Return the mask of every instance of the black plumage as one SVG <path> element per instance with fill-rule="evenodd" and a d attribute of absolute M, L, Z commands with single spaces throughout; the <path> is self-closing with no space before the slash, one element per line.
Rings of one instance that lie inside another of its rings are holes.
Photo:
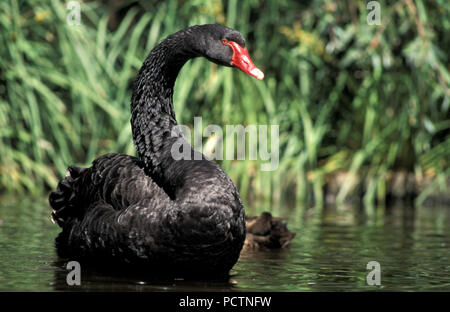
<path fill-rule="evenodd" d="M 172 99 L 174 83 L 181 67 L 191 58 L 203 56 L 220 65 L 230 66 L 234 50 L 221 42 L 225 39 L 233 41 L 245 48 L 245 43 L 239 32 L 219 25 L 203 25 L 186 28 L 168 37 L 153 49 L 145 61 L 135 81 L 131 103 L 133 140 L 139 157 L 117 154 L 107 154 L 95 160 L 90 168 L 69 167 L 66 177 L 50 195 L 49 201 L 53 210 L 52 217 L 63 230 L 56 239 L 57 253 L 62 257 L 80 261 L 124 268 L 128 266 L 157 273 L 183 275 L 226 275 L 238 259 L 246 234 L 244 212 L 240 197 L 234 184 L 216 163 L 209 160 L 190 147 L 191 155 L 197 154 L 200 160 L 175 160 L 171 155 L 171 147 L 176 140 L 184 140 L 180 131 L 176 130 L 177 123 L 174 112 Z"/>

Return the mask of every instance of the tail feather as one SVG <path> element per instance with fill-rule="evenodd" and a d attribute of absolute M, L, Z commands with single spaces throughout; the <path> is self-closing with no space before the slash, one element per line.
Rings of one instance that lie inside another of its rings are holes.
<path fill-rule="evenodd" d="M 70 166 L 66 173 L 66 177 L 61 181 L 60 181 L 56 190 L 49 195 L 49 203 L 53 210 L 51 215 L 52 221 L 62 227 L 69 221 L 79 216 L 82 212 L 77 209 L 77 195 L 82 174 L 87 169 L 74 166 Z"/>

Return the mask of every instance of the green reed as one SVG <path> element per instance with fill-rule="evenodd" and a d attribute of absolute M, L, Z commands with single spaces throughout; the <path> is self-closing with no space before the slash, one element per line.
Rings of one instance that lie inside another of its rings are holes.
<path fill-rule="evenodd" d="M 391 191 L 388 183 L 391 172 L 402 171 L 412 172 L 417 179 L 429 181 L 416 200 L 420 203 L 432 194 L 448 192 L 450 143 L 449 92 L 450 78 L 448 64 L 450 7 L 447 1 L 404 0 L 382 5 L 382 25 L 367 25 L 365 1 L 315 1 L 302 5 L 293 0 L 247 1 L 139 1 L 119 16 L 117 25 L 109 25 L 110 12 L 104 2 L 81 3 L 81 26 L 71 26 L 66 22 L 67 8 L 62 1 L 41 0 L 25 1 L 6 0 L 0 3 L 0 156 L 0 192 L 41 194 L 54 187 L 70 164 L 87 165 L 98 156 L 108 152 L 135 153 L 131 138 L 129 105 L 132 81 L 149 51 L 166 36 L 186 26 L 205 23 L 219 23 L 238 29 L 245 37 L 254 62 L 266 73 L 266 79 L 261 82 L 228 68 L 218 67 L 204 59 L 193 60 L 184 67 L 177 82 L 174 99 L 177 118 L 181 124 L 192 125 L 194 116 L 203 116 L 203 124 L 280 124 L 280 160 L 278 169 L 272 172 L 260 171 L 261 161 L 221 161 L 222 166 L 238 186 L 244 200 L 274 200 L 289 196 L 304 204 L 323 205 L 326 195 L 334 181 L 337 202 L 361 196 L 366 204 L 383 203 Z"/>

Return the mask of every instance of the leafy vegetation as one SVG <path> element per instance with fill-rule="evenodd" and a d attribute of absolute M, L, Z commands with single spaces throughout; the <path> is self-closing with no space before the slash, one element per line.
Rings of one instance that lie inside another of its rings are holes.
<path fill-rule="evenodd" d="M 94 1 L 81 3 L 81 25 L 68 25 L 66 4 L 58 0 L 4 1 L 0 2 L 0 192 L 41 194 L 56 186 L 69 164 L 88 165 L 95 157 L 108 152 L 135 153 L 131 138 L 129 105 L 132 81 L 149 51 L 166 36 L 189 25 L 208 23 L 220 23 L 239 30 L 245 36 L 252 60 L 265 72 L 266 79 L 261 82 L 228 68 L 219 67 L 203 59 L 192 60 L 184 67 L 177 82 L 174 99 L 177 118 L 181 124 L 193 125 L 194 116 L 202 116 L 204 124 L 276 124 L 280 126 L 280 160 L 278 170 L 266 172 L 260 170 L 261 161 L 222 161 L 221 165 L 236 183 L 244 200 L 277 199 L 288 195 L 303 203 L 322 205 L 328 193 L 334 193 L 338 202 L 360 195 L 367 204 L 385 201 L 390 193 L 389 182 L 394 172 L 405 172 L 414 179 L 416 185 L 425 182 L 416 201 L 421 202 L 431 194 L 448 192 L 450 141 L 450 81 L 448 52 L 450 48 L 450 3 L 446 0 L 427 1 L 419 0 L 381 1 L 381 25 L 368 25 L 366 1 L 308 1 L 301 4 L 293 0 L 208 1 L 204 0 L 134 1 Z"/>

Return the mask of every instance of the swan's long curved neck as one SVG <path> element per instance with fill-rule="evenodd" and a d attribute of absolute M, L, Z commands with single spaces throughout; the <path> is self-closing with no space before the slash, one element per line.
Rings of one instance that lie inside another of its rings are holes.
<path fill-rule="evenodd" d="M 174 161 L 171 155 L 171 148 L 174 142 L 182 137 L 181 132 L 173 131 L 177 124 L 173 106 L 173 89 L 176 78 L 181 68 L 189 59 L 197 56 L 189 45 L 189 37 L 184 33 L 176 33 L 165 40 L 152 50 L 143 65 L 135 82 L 131 104 L 132 115 L 131 122 L 134 142 L 139 156 L 144 162 L 146 171 L 161 187 L 165 187 L 173 177 L 168 177 L 167 169 Z"/>

